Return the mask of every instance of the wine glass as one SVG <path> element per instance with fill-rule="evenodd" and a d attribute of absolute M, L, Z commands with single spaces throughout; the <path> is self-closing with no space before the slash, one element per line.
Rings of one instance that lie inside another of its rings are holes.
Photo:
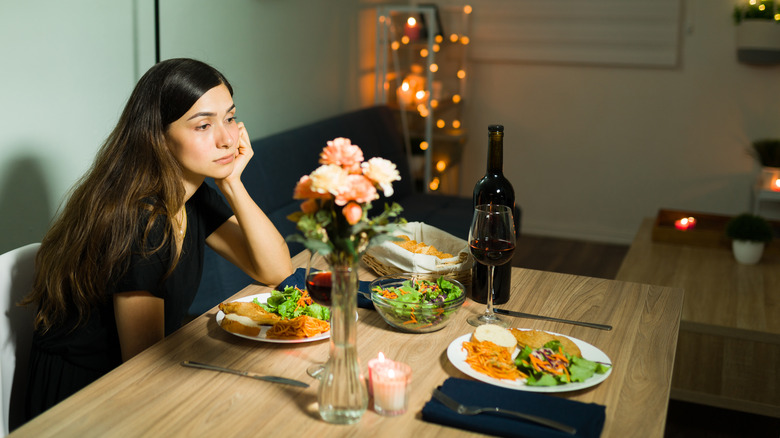
<path fill-rule="evenodd" d="M 323 270 L 319 270 L 314 266 L 328 266 L 323 257 L 317 252 L 313 250 L 309 250 L 310 256 L 307 266 L 305 276 L 305 287 L 313 301 L 321 305 L 330 307 L 331 301 L 332 277 L 330 269 Z M 307 369 L 307 374 L 316 379 L 324 369 L 324 363 L 316 363 L 311 365 Z"/>
<path fill-rule="evenodd" d="M 331 304 L 332 274 L 330 270 L 321 270 L 313 269 L 312 265 L 318 263 L 316 259 L 321 259 L 322 257 L 316 255 L 319 253 L 313 252 L 310 258 L 309 264 L 307 268 L 305 279 L 306 288 L 313 301 L 328 308 Z"/>
<path fill-rule="evenodd" d="M 494 324 L 504 327 L 509 325 L 507 321 L 497 316 L 493 310 L 493 301 L 495 292 L 493 288 L 494 272 L 495 266 L 502 265 L 510 261 L 514 252 L 516 241 L 512 211 L 508 206 L 496 204 L 482 204 L 475 208 L 469 234 L 469 244 L 470 252 L 477 262 L 486 265 L 488 269 L 488 288 L 486 309 L 483 314 L 471 316 L 466 320 L 472 325 L 477 326 L 487 324 Z"/>

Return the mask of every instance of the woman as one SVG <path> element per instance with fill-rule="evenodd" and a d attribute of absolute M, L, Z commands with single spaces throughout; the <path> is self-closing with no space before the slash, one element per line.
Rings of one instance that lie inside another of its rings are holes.
<path fill-rule="evenodd" d="M 248 194 L 239 177 L 253 154 L 245 126 L 236 120 L 231 85 L 221 73 L 201 62 L 188 59 L 171 59 L 155 65 L 138 82 L 117 125 L 100 150 L 93 166 L 77 185 L 65 207 L 42 242 L 36 261 L 36 275 L 33 291 L 22 303 L 37 305 L 26 412 L 30 419 L 179 328 L 198 288 L 203 268 L 204 243 L 261 283 L 276 284 L 293 273 L 289 251 L 282 236 Z M 230 205 L 224 203 L 217 191 L 204 183 L 205 177 L 211 177 Z"/>

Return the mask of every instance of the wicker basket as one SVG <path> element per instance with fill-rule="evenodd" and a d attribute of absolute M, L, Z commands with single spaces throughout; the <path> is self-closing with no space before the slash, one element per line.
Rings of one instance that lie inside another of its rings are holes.
<path fill-rule="evenodd" d="M 363 262 L 380 276 L 403 273 L 414 271 L 417 276 L 425 279 L 434 280 L 441 276 L 452 278 L 467 286 L 471 285 L 471 267 L 473 262 L 468 252 L 466 242 L 443 231 L 422 223 L 413 222 L 405 225 L 405 232 L 400 233 L 408 236 L 413 239 L 433 246 L 456 256 L 443 262 L 439 259 L 429 255 L 417 254 L 401 249 L 391 242 L 386 242 L 378 247 L 369 248 L 362 258 Z M 404 269 L 403 266 L 425 266 L 421 269 Z"/>
<path fill-rule="evenodd" d="M 459 281 L 465 286 L 471 285 L 471 268 L 469 263 L 469 268 L 464 270 L 447 270 L 435 271 L 427 273 L 418 273 L 418 277 L 426 280 L 433 281 L 442 276 L 452 278 Z M 380 276 L 403 273 L 403 271 L 395 267 L 382 264 L 381 262 L 371 255 L 363 254 L 362 261 Z M 465 253 L 460 253 L 458 258 L 459 260 L 458 265 L 461 265 L 468 261 L 469 255 Z"/>

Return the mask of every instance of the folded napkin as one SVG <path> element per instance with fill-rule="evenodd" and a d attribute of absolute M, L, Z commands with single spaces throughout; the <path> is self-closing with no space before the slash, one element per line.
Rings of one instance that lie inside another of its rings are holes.
<path fill-rule="evenodd" d="M 448 378 L 439 389 L 452 398 L 465 405 L 489 407 L 493 406 L 545 417 L 575 427 L 577 431 L 576 437 L 599 437 L 605 421 L 605 407 L 597 404 L 588 404 L 545 394 L 514 390 L 495 386 L 477 381 L 454 378 Z M 451 410 L 437 400 L 433 398 L 422 408 L 422 419 L 426 421 L 452 427 L 503 437 L 571 437 L 572 435 L 543 426 L 499 414 L 487 413 L 471 416 L 461 415 Z"/>
<path fill-rule="evenodd" d="M 278 290 L 283 291 L 285 287 L 289 286 L 293 287 L 293 286 L 303 290 L 305 289 L 305 278 L 306 272 L 305 268 L 297 268 L 294 273 L 279 284 L 275 289 Z M 360 293 L 361 291 L 370 296 L 370 292 L 369 288 L 370 282 L 366 281 L 359 281 L 359 291 L 357 295 L 357 303 L 358 307 L 370 309 L 374 310 L 373 302 Z"/>

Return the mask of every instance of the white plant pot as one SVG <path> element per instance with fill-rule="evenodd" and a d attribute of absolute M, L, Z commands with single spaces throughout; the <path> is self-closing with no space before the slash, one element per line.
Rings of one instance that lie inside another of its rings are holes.
<path fill-rule="evenodd" d="M 736 41 L 738 60 L 743 63 L 761 65 L 771 65 L 780 63 L 780 24 L 773 20 L 759 19 L 745 19 L 736 27 Z"/>
<path fill-rule="evenodd" d="M 735 258 L 740 264 L 752 265 L 758 263 L 762 256 L 764 250 L 765 244 L 764 242 L 757 242 L 742 240 L 732 240 L 732 247 Z"/>

